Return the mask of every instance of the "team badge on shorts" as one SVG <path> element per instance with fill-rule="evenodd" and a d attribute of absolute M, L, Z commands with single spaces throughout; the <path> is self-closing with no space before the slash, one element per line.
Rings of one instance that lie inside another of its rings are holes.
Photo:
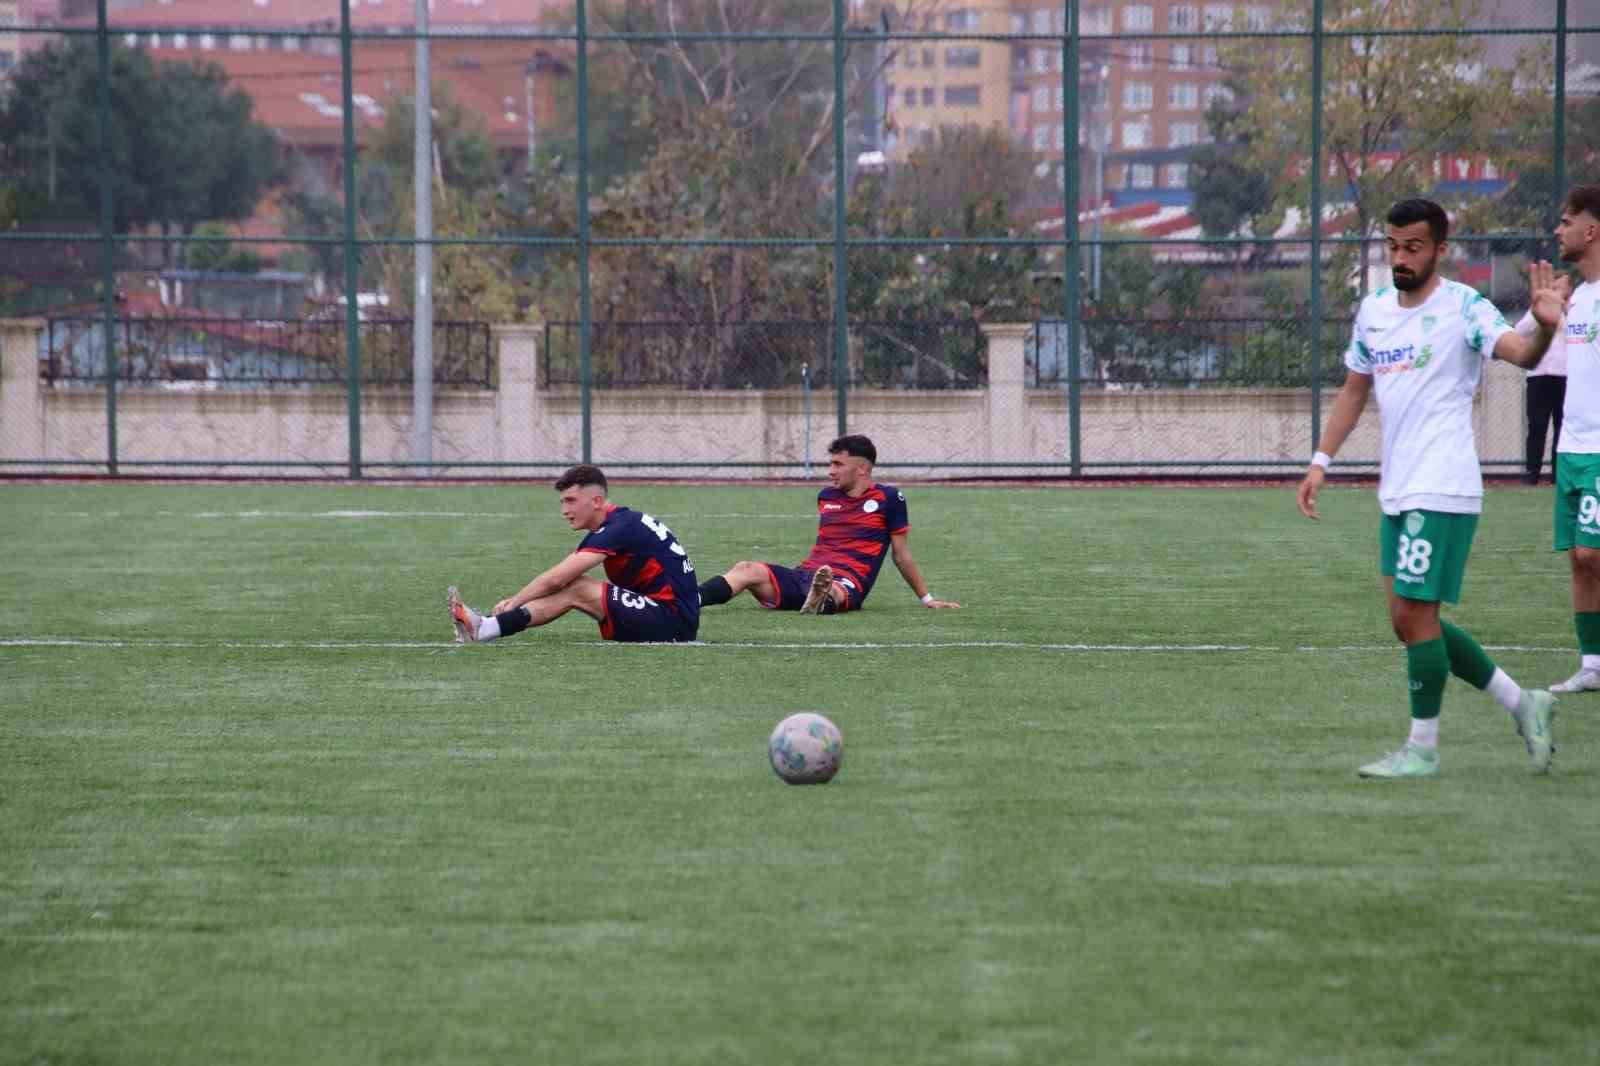
<path fill-rule="evenodd" d="M 1420 533 L 1423 528 L 1425 520 L 1421 512 L 1413 511 L 1408 514 L 1405 520 L 1405 527 L 1408 535 L 1415 536 Z"/>

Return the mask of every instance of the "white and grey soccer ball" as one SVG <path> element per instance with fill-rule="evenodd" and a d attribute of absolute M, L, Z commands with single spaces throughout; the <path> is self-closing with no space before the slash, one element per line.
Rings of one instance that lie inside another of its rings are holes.
<path fill-rule="evenodd" d="M 790 784 L 820 784 L 830 781 L 839 770 L 843 756 L 843 741 L 841 732 L 835 724 L 823 715 L 810 712 L 802 712 L 788 716 L 778 723 L 768 741 L 769 759 L 774 770 L 781 779 Z"/>

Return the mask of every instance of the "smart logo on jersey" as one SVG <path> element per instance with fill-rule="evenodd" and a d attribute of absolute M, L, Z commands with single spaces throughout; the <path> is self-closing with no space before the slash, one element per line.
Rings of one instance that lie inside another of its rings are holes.
<path fill-rule="evenodd" d="M 1395 348 L 1371 350 L 1370 357 L 1374 365 L 1374 372 L 1378 374 L 1388 374 L 1412 369 L 1416 351 L 1415 345 L 1409 344 Z"/>

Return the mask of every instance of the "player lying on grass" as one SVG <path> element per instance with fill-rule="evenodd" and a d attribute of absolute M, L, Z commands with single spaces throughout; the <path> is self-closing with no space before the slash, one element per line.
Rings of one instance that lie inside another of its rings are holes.
<path fill-rule="evenodd" d="M 829 483 L 818 495 L 819 532 L 808 558 L 793 569 L 767 562 L 741 561 L 724 574 L 704 582 L 699 588 L 702 606 L 719 605 L 748 589 L 763 607 L 809 614 L 832 614 L 861 608 L 878 574 L 887 551 L 913 592 L 928 608 L 957 608 L 960 604 L 933 598 L 907 545 L 909 524 L 904 493 L 892 486 L 875 483 L 871 477 L 877 452 L 869 437 L 849 434 L 830 442 Z"/>
<path fill-rule="evenodd" d="M 1537 329 L 1531 337 L 1517 334 L 1492 304 L 1470 287 L 1441 277 L 1436 270 L 1447 249 L 1448 216 L 1437 203 L 1413 198 L 1394 205 L 1386 219 L 1393 282 L 1361 301 L 1345 360 L 1348 373 L 1296 498 L 1302 515 L 1317 519 L 1316 498 L 1332 458 L 1354 429 L 1370 396 L 1376 395 L 1382 434 L 1378 496 L 1381 512 L 1379 555 L 1392 629 L 1406 649 L 1411 721 L 1409 740 L 1392 754 L 1358 769 L 1364 778 L 1430 777 L 1439 771 L 1438 728 L 1445 684 L 1452 673 L 1493 697 L 1510 715 L 1524 741 L 1533 771 L 1547 773 L 1553 754 L 1554 697 L 1547 692 L 1521 689 L 1466 630 L 1440 617 L 1440 602 L 1456 603 L 1484 496 L 1472 420 L 1474 398 L 1486 360 L 1497 357 L 1527 370 L 1537 364 L 1549 346 L 1565 300 L 1564 279 L 1555 279 L 1549 263 L 1531 265 L 1530 278 Z"/>
<path fill-rule="evenodd" d="M 521 591 L 496 603 L 491 613 L 482 615 L 463 604 L 455 586 L 447 588 L 448 608 L 457 643 L 488 641 L 547 624 L 574 608 L 597 620 L 603 639 L 627 642 L 662 642 L 693 641 L 697 633 L 700 605 L 691 561 L 670 530 L 655 518 L 609 502 L 606 475 L 596 466 L 580 465 L 567 470 L 555 483 L 563 516 L 573 529 L 588 531 L 573 553 L 529 582 Z M 585 576 L 588 569 L 604 564 L 606 581 Z"/>

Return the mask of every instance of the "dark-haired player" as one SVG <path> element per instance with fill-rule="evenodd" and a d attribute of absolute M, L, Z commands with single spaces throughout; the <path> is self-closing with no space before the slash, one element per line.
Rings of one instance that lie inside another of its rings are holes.
<path fill-rule="evenodd" d="M 914 593 L 928 608 L 957 608 L 960 604 L 936 599 L 931 595 L 907 544 L 909 522 L 904 494 L 893 486 L 875 483 L 871 477 L 877 449 L 866 435 L 847 435 L 830 442 L 829 486 L 818 493 L 819 530 L 816 542 L 807 558 L 794 569 L 760 561 L 742 561 L 723 574 L 700 585 L 701 602 L 707 606 L 725 603 L 746 589 L 765 607 L 811 614 L 831 614 L 861 608 L 888 554 Z"/>
<path fill-rule="evenodd" d="M 1366 778 L 1416 778 L 1438 774 L 1438 725 L 1445 684 L 1452 673 L 1490 695 L 1509 713 L 1524 740 L 1532 770 L 1547 773 L 1553 753 L 1554 698 L 1549 692 L 1521 689 L 1466 630 L 1440 617 L 1440 602 L 1456 603 L 1483 500 L 1483 487 L 1472 422 L 1473 399 L 1487 359 L 1496 357 L 1526 369 L 1536 365 L 1548 349 L 1565 295 L 1548 262 L 1530 267 L 1536 329 L 1533 336 L 1518 335 L 1489 301 L 1466 285 L 1443 278 L 1436 271 L 1447 248 L 1448 216 L 1437 203 L 1413 198 L 1396 203 L 1385 218 L 1393 281 L 1361 301 L 1345 361 L 1349 372 L 1297 494 L 1298 509 L 1308 518 L 1317 519 L 1316 498 L 1331 460 L 1356 425 L 1370 396 L 1377 395 L 1382 434 L 1380 478 L 1380 561 L 1392 629 L 1406 649 L 1412 727 L 1407 742 L 1393 753 L 1358 770 Z"/>
<path fill-rule="evenodd" d="M 606 477 L 597 466 L 581 465 L 569 469 L 555 483 L 563 516 L 574 529 L 588 532 L 572 553 L 527 584 L 521 591 L 496 603 L 491 613 L 482 615 L 463 604 L 454 585 L 447 589 L 448 608 L 457 643 L 488 641 L 547 624 L 574 608 L 597 620 L 603 639 L 627 642 L 676 642 L 696 639 L 700 604 L 691 561 L 670 530 L 656 518 L 609 502 Z M 584 576 L 591 568 L 604 564 L 606 581 Z"/>

